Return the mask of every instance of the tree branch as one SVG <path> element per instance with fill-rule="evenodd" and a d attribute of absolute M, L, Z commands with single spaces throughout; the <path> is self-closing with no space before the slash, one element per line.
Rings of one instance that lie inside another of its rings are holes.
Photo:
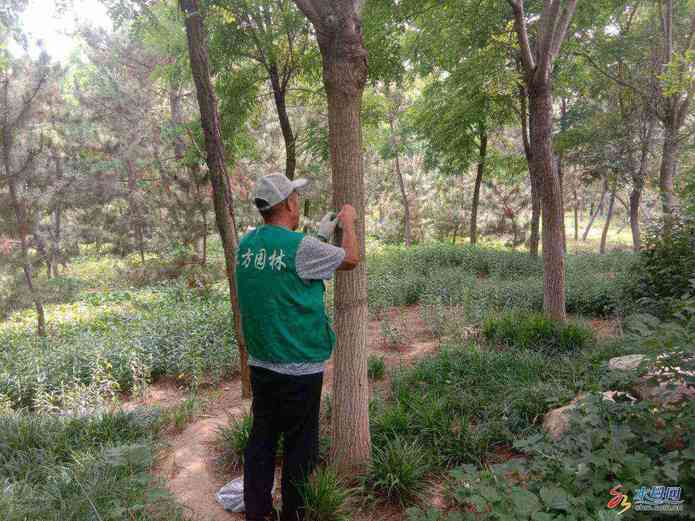
<path fill-rule="evenodd" d="M 558 56 L 560 51 L 561 46 L 564 41 L 576 8 L 576 0 L 569 0 L 563 11 L 554 34 L 552 45 L 550 51 L 552 56 L 551 60 Z"/>
<path fill-rule="evenodd" d="M 529 74 L 535 69 L 536 65 L 530 47 L 524 11 L 523 0 L 507 0 L 513 10 L 515 22 L 515 30 L 516 30 L 521 52 L 522 63 L 526 73 Z"/>

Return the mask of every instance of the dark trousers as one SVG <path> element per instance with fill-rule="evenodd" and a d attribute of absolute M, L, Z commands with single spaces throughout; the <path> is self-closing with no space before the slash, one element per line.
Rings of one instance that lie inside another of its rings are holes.
<path fill-rule="evenodd" d="M 244 456 L 244 500 L 247 521 L 264 521 L 272 517 L 272 500 L 271 491 L 274 479 L 276 451 L 279 437 L 283 433 L 283 461 L 281 490 L 283 507 L 280 521 L 302 521 L 304 517 L 301 487 L 309 474 L 314 468 L 318 459 L 319 418 L 323 373 L 300 376 L 285 375 L 251 365 L 252 405 L 253 423 L 249 441 Z"/>

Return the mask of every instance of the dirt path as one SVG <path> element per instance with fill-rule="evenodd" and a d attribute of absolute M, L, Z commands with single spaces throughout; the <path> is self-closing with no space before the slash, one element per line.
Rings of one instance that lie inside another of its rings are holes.
<path fill-rule="evenodd" d="M 179 502 L 189 513 L 190 518 L 196 521 L 242 521 L 244 515 L 225 512 L 215 499 L 215 494 L 223 484 L 237 476 L 221 473 L 217 461 L 218 454 L 215 445 L 218 428 L 243 415 L 244 407 L 241 399 L 239 379 L 233 379 L 210 393 L 215 396 L 207 405 L 202 413 L 180 433 L 168 435 L 164 438 L 168 445 L 156 467 L 156 471 Z M 405 308 L 388 310 L 387 316 L 390 324 L 396 324 L 401 330 L 402 345 L 388 347 L 383 336 L 380 320 L 372 320 L 368 327 L 368 348 L 370 352 L 382 356 L 388 368 L 410 365 L 415 360 L 437 349 L 438 343 L 432 336 L 421 318 L 417 305 Z M 152 386 L 143 403 L 174 405 L 183 399 L 184 393 L 169 384 Z M 396 510 L 390 509 L 378 512 L 359 512 L 353 517 L 357 521 L 400 521 L 403 514 Z M 329 361 L 324 379 L 324 394 L 331 393 L 333 362 Z M 386 379 L 375 386 L 384 389 L 389 384 Z"/>

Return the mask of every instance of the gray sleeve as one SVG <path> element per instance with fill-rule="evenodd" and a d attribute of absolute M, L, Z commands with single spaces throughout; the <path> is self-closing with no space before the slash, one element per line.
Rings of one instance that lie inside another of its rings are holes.
<path fill-rule="evenodd" d="M 296 270 L 299 277 L 306 280 L 330 279 L 334 273 L 344 260 L 346 253 L 344 249 L 322 242 L 315 238 L 307 236 L 301 242 L 296 255 L 295 262 Z"/>

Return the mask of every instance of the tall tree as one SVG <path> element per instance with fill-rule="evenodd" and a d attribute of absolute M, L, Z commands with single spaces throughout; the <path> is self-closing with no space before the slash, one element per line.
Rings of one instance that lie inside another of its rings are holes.
<path fill-rule="evenodd" d="M 658 0 L 658 10 L 663 38 L 659 55 L 661 63 L 659 97 L 657 104 L 657 114 L 664 127 L 663 143 L 659 181 L 664 219 L 667 229 L 671 226 L 676 203 L 674 192 L 674 181 L 677 173 L 678 157 L 683 138 L 680 134 L 686 121 L 692 96 L 695 94 L 695 80 L 692 73 L 693 55 L 693 47 L 695 43 L 695 9 L 691 8 L 691 3 L 684 0 Z"/>
<path fill-rule="evenodd" d="M 46 324 L 42 298 L 35 284 L 33 270 L 34 264 L 30 248 L 41 250 L 37 236 L 36 229 L 40 215 L 39 195 L 45 187 L 38 177 L 38 159 L 44 148 L 44 136 L 36 120 L 42 104 L 49 93 L 54 70 L 47 55 L 43 53 L 36 62 L 24 56 L 22 60 L 14 60 L 3 52 L 8 64 L 0 69 L 0 152 L 2 156 L 2 167 L 0 171 L 0 188 L 7 190 L 9 195 L 5 200 L 13 215 L 15 225 L 11 227 L 11 235 L 18 240 L 20 249 L 20 263 L 37 315 L 37 332 L 39 336 L 46 336 Z"/>
<path fill-rule="evenodd" d="M 357 232 L 362 258 L 365 253 L 365 198 L 362 152 L 361 106 L 363 90 L 367 79 L 367 52 L 363 43 L 361 12 L 362 0 L 294 0 L 297 5 L 314 26 L 322 57 L 324 85 L 328 102 L 329 142 L 334 195 L 333 202 L 336 209 L 351 203 L 358 213 Z M 337 337 L 333 391 L 332 437 L 331 458 L 342 472 L 366 467 L 370 457 L 371 443 L 369 430 L 366 335 L 367 313 L 367 276 L 365 263 L 350 272 L 340 272 L 336 275 L 335 298 L 335 326 Z"/>
<path fill-rule="evenodd" d="M 530 143 L 532 158 L 530 169 L 531 173 L 542 187 L 542 237 L 544 268 L 544 311 L 553 319 L 562 320 L 566 319 L 565 298 L 565 256 L 563 236 L 564 211 L 559 176 L 553 162 L 552 133 L 553 108 L 552 99 L 552 69 L 575 12 L 577 0 L 546 0 L 537 22 L 538 32 L 534 41 L 530 41 L 524 0 L 508 0 L 514 14 L 514 25 L 520 48 L 524 82 L 528 92 Z"/>
<path fill-rule="evenodd" d="M 185 15 L 185 22 L 192 73 L 196 89 L 202 127 L 204 132 L 207 165 L 213 192 L 213 200 L 217 226 L 222 242 L 232 310 L 234 316 L 235 332 L 240 353 L 242 377 L 242 396 L 246 399 L 251 398 L 250 379 L 247 356 L 241 325 L 235 271 L 238 240 L 231 189 L 230 188 L 220 128 L 220 121 L 215 93 L 210 77 L 206 35 L 201 11 L 197 0 L 180 0 L 180 6 Z"/>

